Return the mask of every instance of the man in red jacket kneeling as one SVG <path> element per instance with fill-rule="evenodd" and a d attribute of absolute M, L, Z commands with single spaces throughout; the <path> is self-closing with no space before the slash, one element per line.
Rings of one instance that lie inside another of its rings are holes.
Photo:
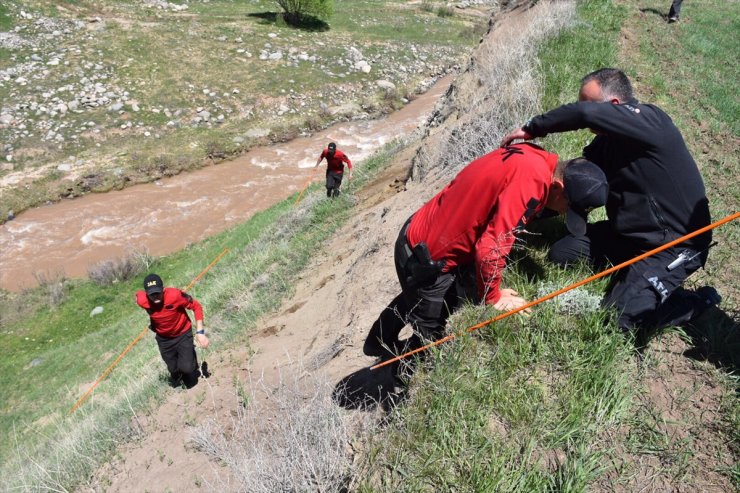
<path fill-rule="evenodd" d="M 524 143 L 498 149 L 468 164 L 447 186 L 406 221 L 396 241 L 394 255 L 396 270 L 402 291 L 382 313 L 371 329 L 363 348 L 365 355 L 388 357 L 402 350 L 410 350 L 421 346 L 424 340 L 436 340 L 443 337 L 446 321 L 453 309 L 458 305 L 465 290 L 462 280 L 475 275 L 478 298 L 502 311 L 522 307 L 527 302 L 513 290 L 500 287 L 501 275 L 516 236 L 532 218 L 546 208 L 566 215 L 566 225 L 574 235 L 585 231 L 588 211 L 605 205 L 608 192 L 606 177 L 596 165 L 582 158 L 558 162 L 558 156 L 532 144 Z M 414 335 L 402 344 L 398 339 L 398 335 L 407 322 L 412 325 Z"/>

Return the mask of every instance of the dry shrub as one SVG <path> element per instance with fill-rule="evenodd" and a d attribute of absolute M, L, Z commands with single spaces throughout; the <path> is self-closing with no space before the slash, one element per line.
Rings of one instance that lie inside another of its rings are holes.
<path fill-rule="evenodd" d="M 306 117 L 305 124 L 306 128 L 311 131 L 317 131 L 323 129 L 324 121 L 321 116 L 317 115 L 310 115 Z"/>
<path fill-rule="evenodd" d="M 433 12 L 435 8 L 435 4 L 432 2 L 428 0 L 424 0 L 421 2 L 420 9 L 421 11 L 429 13 Z"/>
<path fill-rule="evenodd" d="M 330 492 L 345 491 L 352 481 L 353 465 L 353 453 L 350 442 L 367 421 L 366 415 L 358 414 L 352 415 L 335 404 L 332 399 L 332 387 L 324 377 L 306 372 L 302 367 L 292 369 L 292 376 L 286 381 L 282 377 L 277 389 L 266 388 L 261 381 L 253 385 L 251 398 L 247 399 L 242 395 L 236 395 L 241 403 L 249 401 L 248 407 L 236 406 L 237 415 L 229 427 L 210 419 L 193 429 L 191 440 L 197 448 L 228 468 L 228 473 L 220 472 L 214 489 L 255 493 L 292 492 Z M 256 388 L 261 389 L 259 395 L 254 392 Z"/>
<path fill-rule="evenodd" d="M 541 2 L 532 9 L 539 9 L 537 15 L 530 16 L 530 21 L 511 26 L 496 27 L 502 30 L 500 38 L 507 38 L 506 50 L 494 41 L 484 43 L 460 79 L 452 89 L 447 104 L 455 110 L 451 113 L 434 115 L 431 126 L 438 126 L 454 116 L 458 119 L 440 131 L 421 148 L 414 161 L 413 178 L 421 180 L 432 170 L 447 176 L 455 173 L 469 162 L 495 149 L 505 134 L 521 125 L 539 111 L 540 91 L 542 83 L 537 64 L 537 51 L 542 41 L 572 24 L 575 19 L 575 3 L 571 1 L 561 2 Z"/>
<path fill-rule="evenodd" d="M 446 17 L 450 17 L 454 15 L 455 11 L 453 7 L 446 5 L 437 8 L 436 11 L 437 16 L 442 18 Z"/>
<path fill-rule="evenodd" d="M 98 285 L 105 286 L 128 280 L 149 269 L 153 260 L 147 251 L 135 251 L 132 253 L 123 257 L 104 261 L 89 267 L 88 272 L 90 279 Z"/>
<path fill-rule="evenodd" d="M 589 293 L 585 288 L 581 287 L 564 293 L 548 301 L 548 303 L 554 305 L 558 313 L 576 316 L 580 316 L 597 312 L 601 307 L 601 295 Z M 549 282 L 545 283 L 541 283 L 537 291 L 537 298 L 543 297 L 562 288 L 562 286 L 554 282 Z"/>
<path fill-rule="evenodd" d="M 65 285 L 66 277 L 62 270 L 52 272 L 48 271 L 44 272 L 39 271 L 34 273 L 34 277 L 41 288 L 44 292 L 49 304 L 52 306 L 56 306 L 62 303 L 66 296 L 66 289 Z"/>

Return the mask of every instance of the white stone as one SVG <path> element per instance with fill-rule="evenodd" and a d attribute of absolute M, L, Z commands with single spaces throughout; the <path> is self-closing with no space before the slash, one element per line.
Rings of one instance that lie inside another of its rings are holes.
<path fill-rule="evenodd" d="M 376 85 L 381 88 L 387 90 L 395 90 L 396 88 L 395 84 L 389 81 L 385 80 L 378 80 L 377 82 L 376 80 Z"/>

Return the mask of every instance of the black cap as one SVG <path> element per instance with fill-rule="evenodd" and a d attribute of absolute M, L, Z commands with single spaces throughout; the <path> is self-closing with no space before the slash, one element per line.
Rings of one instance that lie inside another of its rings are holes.
<path fill-rule="evenodd" d="M 569 207 L 566 214 L 566 225 L 569 232 L 575 236 L 582 236 L 586 235 L 587 216 L 590 211 L 606 204 L 608 192 L 608 184 L 604 172 L 595 164 L 585 159 L 580 158 L 572 160 L 565 168 L 563 180 L 566 194 L 569 202 Z"/>
<path fill-rule="evenodd" d="M 332 142 L 328 144 L 328 147 L 329 151 L 335 151 L 336 149 L 336 144 L 333 142 Z"/>
<path fill-rule="evenodd" d="M 162 280 L 159 275 L 153 274 L 148 274 L 144 280 L 144 288 L 146 295 L 150 295 L 156 293 L 162 293 L 164 288 Z"/>

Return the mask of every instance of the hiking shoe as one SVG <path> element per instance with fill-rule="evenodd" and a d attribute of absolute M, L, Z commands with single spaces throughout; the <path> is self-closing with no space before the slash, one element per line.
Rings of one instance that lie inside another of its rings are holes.
<path fill-rule="evenodd" d="M 394 356 L 393 351 L 396 346 L 397 342 L 389 344 L 387 348 L 380 342 L 376 340 L 366 340 L 366 341 L 363 347 L 363 353 L 368 356 L 388 358 Z"/>
<path fill-rule="evenodd" d="M 367 340 L 363 347 L 363 353 L 368 356 L 375 357 L 379 357 L 384 354 L 384 350 L 380 344 L 376 342 Z"/>
<path fill-rule="evenodd" d="M 702 298 L 707 308 L 711 306 L 717 305 L 721 303 L 722 299 L 721 295 L 717 291 L 714 287 L 710 286 L 704 286 L 697 289 L 696 292 L 697 295 Z"/>
<path fill-rule="evenodd" d="M 672 16 L 668 18 L 668 23 L 675 23 L 679 22 L 679 17 L 677 16 Z"/>
<path fill-rule="evenodd" d="M 183 383 L 183 379 L 182 374 L 177 374 L 173 375 L 172 373 L 169 378 L 169 383 L 171 387 L 176 388 L 180 387 Z"/>

